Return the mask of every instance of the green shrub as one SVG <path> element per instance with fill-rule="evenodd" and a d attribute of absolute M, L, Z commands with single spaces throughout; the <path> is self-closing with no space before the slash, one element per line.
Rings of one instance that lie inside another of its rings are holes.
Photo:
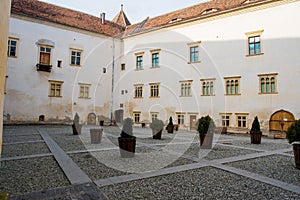
<path fill-rule="evenodd" d="M 296 142 L 300 142 L 300 119 L 298 120 L 297 120 L 289 127 L 287 132 L 286 134 L 286 138 L 287 138 L 289 143 L 292 143 L 298 141 Z"/>
<path fill-rule="evenodd" d="M 252 124 L 251 130 L 252 132 L 256 132 L 260 131 L 260 124 L 258 120 L 258 117 L 256 116 Z"/>
<path fill-rule="evenodd" d="M 134 137 L 133 134 L 133 127 L 132 129 L 133 124 L 133 120 L 131 118 L 128 118 L 124 119 L 123 123 L 123 127 L 121 133 L 121 138 L 129 138 Z"/>
<path fill-rule="evenodd" d="M 213 119 L 208 115 L 204 117 L 199 118 L 196 124 L 197 130 L 200 133 L 207 133 L 209 131 L 214 131 L 215 127 L 215 125 Z"/>
<path fill-rule="evenodd" d="M 150 127 L 152 130 L 159 131 L 163 129 L 164 125 L 163 121 L 158 119 L 155 119 L 155 121 L 154 119 L 150 125 Z"/>
<path fill-rule="evenodd" d="M 168 125 L 173 125 L 173 120 L 171 116 L 169 119 L 169 121 Z"/>

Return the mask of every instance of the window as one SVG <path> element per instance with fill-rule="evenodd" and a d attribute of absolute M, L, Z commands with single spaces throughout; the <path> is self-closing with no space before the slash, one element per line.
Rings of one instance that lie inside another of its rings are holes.
<path fill-rule="evenodd" d="M 143 96 L 143 85 L 135 85 L 134 88 L 135 86 L 134 98 L 142 98 Z"/>
<path fill-rule="evenodd" d="M 236 114 L 237 126 L 238 127 L 243 128 L 247 128 L 247 122 L 248 114 Z"/>
<path fill-rule="evenodd" d="M 201 42 L 199 41 L 196 42 L 188 43 L 189 49 L 189 63 L 195 63 L 200 62 L 199 57 L 199 46 Z"/>
<path fill-rule="evenodd" d="M 121 66 L 121 71 L 124 71 L 125 69 L 125 63 L 122 63 Z"/>
<path fill-rule="evenodd" d="M 230 125 L 230 114 L 222 114 L 221 116 L 221 120 L 222 126 L 227 127 L 231 126 Z"/>
<path fill-rule="evenodd" d="M 184 114 L 177 114 L 177 119 L 178 125 L 184 125 Z"/>
<path fill-rule="evenodd" d="M 39 49 L 39 56 L 40 54 L 39 60 L 39 64 L 46 65 L 51 65 L 51 54 L 52 48 L 49 46 L 40 46 Z"/>
<path fill-rule="evenodd" d="M 49 97 L 59 97 L 63 96 L 61 94 L 62 86 L 63 82 L 61 81 L 49 81 L 50 84 Z"/>
<path fill-rule="evenodd" d="M 90 98 L 89 95 L 90 86 L 92 85 L 89 84 L 79 84 L 80 91 L 79 92 L 79 98 L 83 98 L 87 99 Z"/>
<path fill-rule="evenodd" d="M 8 43 L 8 54 L 7 52 L 8 57 L 17 57 L 17 47 L 18 41 L 17 39 L 9 38 Z"/>
<path fill-rule="evenodd" d="M 202 85 L 202 95 L 205 96 L 210 96 L 214 95 L 214 83 L 215 79 L 201 79 Z"/>
<path fill-rule="evenodd" d="M 71 49 L 71 60 L 70 64 L 72 65 L 79 66 L 81 65 L 81 61 L 82 51 L 83 50 Z"/>
<path fill-rule="evenodd" d="M 277 92 L 277 73 L 272 73 L 274 74 L 264 74 L 258 75 L 259 79 L 260 90 L 260 94 L 276 94 Z"/>
<path fill-rule="evenodd" d="M 142 70 L 143 68 L 143 58 L 144 52 L 140 52 L 135 54 L 136 58 L 136 70 Z"/>
<path fill-rule="evenodd" d="M 150 50 L 151 54 L 152 68 L 158 68 L 159 66 L 159 53 L 160 49 L 153 49 L 155 50 Z"/>
<path fill-rule="evenodd" d="M 159 83 L 153 83 L 151 84 L 150 85 L 150 97 L 159 97 Z"/>
<path fill-rule="evenodd" d="M 256 55 L 260 55 L 264 54 L 262 52 L 261 33 L 262 35 L 263 30 L 258 31 L 250 32 L 246 33 L 246 35 L 248 39 L 248 54 L 249 56 Z"/>
<path fill-rule="evenodd" d="M 191 94 L 191 88 L 192 82 L 191 80 L 189 81 L 184 81 L 180 82 L 181 88 L 181 97 L 189 97 L 193 96 Z"/>
<path fill-rule="evenodd" d="M 239 95 L 240 93 L 240 78 L 242 77 L 225 77 L 225 83 L 226 91 L 226 95 Z"/>
<path fill-rule="evenodd" d="M 158 113 L 151 113 L 151 116 L 152 122 L 157 119 L 158 119 Z"/>
<path fill-rule="evenodd" d="M 139 123 L 140 121 L 140 112 L 135 112 L 133 113 L 134 117 L 134 121 L 135 123 Z"/>

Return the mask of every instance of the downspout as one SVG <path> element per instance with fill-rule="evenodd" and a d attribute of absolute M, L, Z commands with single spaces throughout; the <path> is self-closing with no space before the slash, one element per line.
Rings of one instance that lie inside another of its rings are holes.
<path fill-rule="evenodd" d="M 114 69 L 115 65 L 114 67 L 115 63 L 115 37 L 113 37 L 113 41 L 112 52 L 113 50 L 112 59 L 113 59 L 112 62 L 112 80 L 111 95 L 111 115 L 110 117 L 111 125 L 113 125 L 113 113 L 114 97 Z"/>

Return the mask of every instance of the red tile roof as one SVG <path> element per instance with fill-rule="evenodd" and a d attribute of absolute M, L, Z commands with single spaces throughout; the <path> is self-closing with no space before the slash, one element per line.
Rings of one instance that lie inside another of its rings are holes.
<path fill-rule="evenodd" d="M 126 15 L 124 11 L 123 10 L 123 4 L 121 10 L 115 17 L 114 17 L 112 21 L 115 23 L 120 25 L 124 27 L 131 25 L 131 24 Z"/>
<path fill-rule="evenodd" d="M 106 23 L 104 24 L 101 23 L 101 19 L 97 17 L 80 12 L 61 7 L 54 5 L 42 2 L 35 0 L 12 0 L 11 13 L 15 14 L 34 18 L 38 19 L 52 22 L 77 28 L 97 33 L 105 34 L 111 36 L 118 35 L 124 31 L 124 27 L 110 21 L 106 20 Z"/>

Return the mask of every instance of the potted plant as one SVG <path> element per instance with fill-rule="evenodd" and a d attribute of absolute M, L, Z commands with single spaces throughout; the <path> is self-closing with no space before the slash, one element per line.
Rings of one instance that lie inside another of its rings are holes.
<path fill-rule="evenodd" d="M 199 133 L 200 143 L 201 148 L 206 149 L 210 149 L 212 148 L 213 136 L 213 132 L 215 128 L 215 125 L 213 119 L 208 115 L 203 117 L 202 117 L 197 121 L 196 125 L 198 133 Z"/>
<path fill-rule="evenodd" d="M 260 129 L 260 124 L 258 120 L 258 117 L 256 116 L 252 124 L 251 131 L 250 129 L 251 144 L 261 144 L 261 139 L 262 133 Z"/>
<path fill-rule="evenodd" d="M 289 143 L 292 144 L 293 144 L 294 157 L 296 166 L 296 168 L 300 169 L 300 119 L 298 120 L 297 120 L 289 127 L 287 132 L 286 134 L 286 138 L 287 138 Z"/>
<path fill-rule="evenodd" d="M 169 133 L 173 133 L 174 129 L 174 126 L 172 117 L 170 117 L 169 120 L 169 122 L 167 126 L 167 132 Z"/>
<path fill-rule="evenodd" d="M 73 134 L 76 135 L 80 135 L 81 133 L 82 125 L 79 124 L 79 120 L 80 118 L 77 112 L 74 117 L 73 123 L 72 126 Z"/>
<path fill-rule="evenodd" d="M 133 136 L 133 130 L 132 126 L 133 124 L 133 120 L 129 118 L 126 118 L 123 122 L 123 127 L 121 132 L 120 137 L 118 137 L 120 152 L 122 158 L 127 158 L 134 157 L 136 142 L 136 138 L 137 137 Z"/>
<path fill-rule="evenodd" d="M 150 125 L 150 127 L 152 130 L 153 135 L 153 139 L 161 139 L 162 130 L 164 126 L 164 125 L 163 121 L 158 119 L 154 119 Z"/>

